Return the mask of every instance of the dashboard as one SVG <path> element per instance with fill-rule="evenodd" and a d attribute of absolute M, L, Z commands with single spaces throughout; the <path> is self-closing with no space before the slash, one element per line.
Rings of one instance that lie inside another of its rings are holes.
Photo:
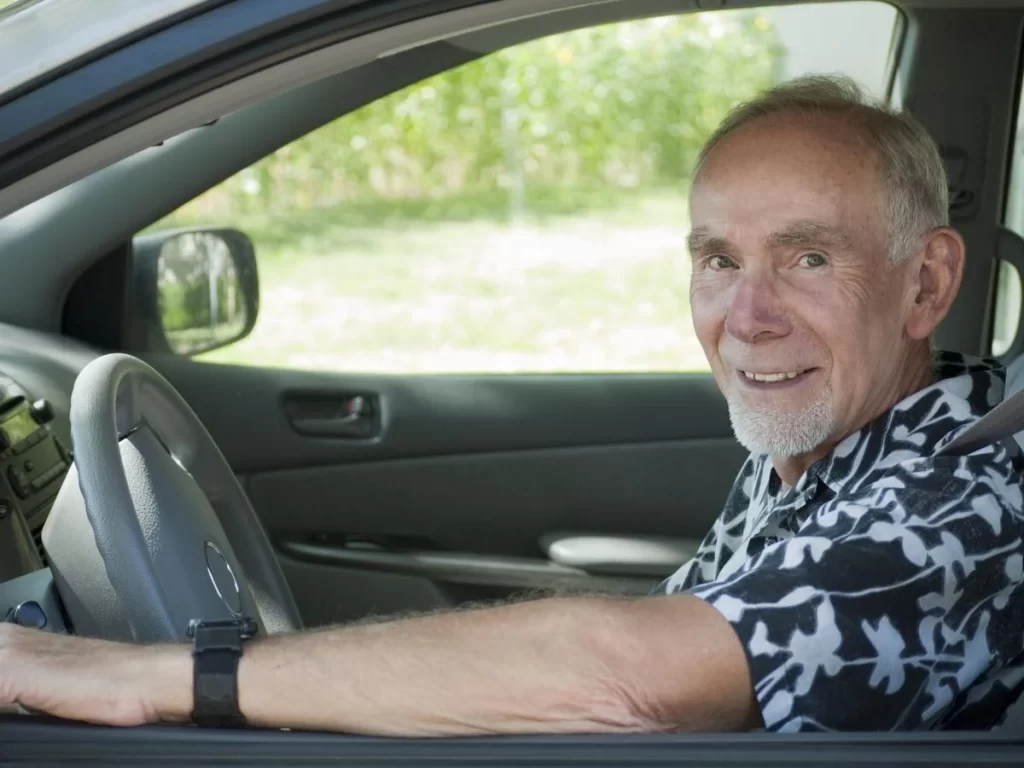
<path fill-rule="evenodd" d="M 75 379 L 83 367 L 101 353 L 66 338 L 0 324 L 0 585 L 49 566 L 41 542 L 41 530 L 73 459 L 70 429 L 70 401 Z"/>
<path fill-rule="evenodd" d="M 46 566 L 46 560 L 39 538 L 39 533 L 71 461 L 71 454 L 62 441 L 53 434 L 48 425 L 53 419 L 53 411 L 48 399 L 39 399 L 30 403 L 23 388 L 8 376 L 0 372 L 0 474 L 3 478 L 0 494 L 0 527 L 0 541 L 0 581 L 5 581 Z M 24 534 L 27 530 L 32 547 L 26 546 Z"/>

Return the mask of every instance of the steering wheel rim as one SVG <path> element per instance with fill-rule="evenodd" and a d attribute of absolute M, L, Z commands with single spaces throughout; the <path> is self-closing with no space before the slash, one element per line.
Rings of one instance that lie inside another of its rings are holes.
<path fill-rule="evenodd" d="M 185 641 L 191 619 L 227 619 L 245 615 L 256 620 L 261 633 L 289 632 L 302 627 L 299 613 L 267 535 L 227 461 L 199 419 L 177 391 L 148 364 L 127 354 L 110 354 L 95 359 L 84 368 L 75 383 L 71 401 L 71 428 L 76 456 L 44 527 L 43 540 L 59 591 L 76 631 L 144 642 Z"/>

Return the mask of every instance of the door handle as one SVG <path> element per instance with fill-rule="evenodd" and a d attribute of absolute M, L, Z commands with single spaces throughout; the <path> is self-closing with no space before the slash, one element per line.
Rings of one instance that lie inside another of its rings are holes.
<path fill-rule="evenodd" d="M 286 400 L 286 409 L 289 420 L 295 430 L 301 434 L 322 437 L 368 438 L 376 436 L 379 431 L 379 401 L 375 395 L 360 394 L 335 396 L 309 396 L 291 395 Z"/>
<path fill-rule="evenodd" d="M 699 546 L 699 541 L 695 539 L 647 536 L 607 536 L 587 534 L 567 534 L 553 533 L 541 537 L 541 546 L 551 561 L 564 567 L 580 569 L 588 573 L 609 574 L 628 576 L 642 576 L 667 577 L 693 557 Z"/>

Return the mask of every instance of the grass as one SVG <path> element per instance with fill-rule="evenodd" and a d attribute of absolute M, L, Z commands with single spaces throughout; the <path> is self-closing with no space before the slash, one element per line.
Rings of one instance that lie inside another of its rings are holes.
<path fill-rule="evenodd" d="M 529 198 L 546 213 L 512 222 L 488 200 L 409 204 L 379 208 L 346 206 L 344 210 L 308 211 L 270 217 L 238 216 L 226 223 L 246 231 L 256 243 L 261 281 L 261 315 L 249 338 L 198 358 L 213 361 L 316 370 L 395 373 L 586 372 L 703 370 L 707 367 L 689 320 L 685 196 L 680 192 L 663 192 L 559 206 Z M 163 226 L 186 223 L 180 218 Z"/>

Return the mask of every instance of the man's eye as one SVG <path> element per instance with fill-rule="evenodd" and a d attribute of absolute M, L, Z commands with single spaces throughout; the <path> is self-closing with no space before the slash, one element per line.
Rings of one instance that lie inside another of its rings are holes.
<path fill-rule="evenodd" d="M 735 262 L 727 256 L 721 255 L 714 255 L 709 258 L 708 262 L 712 269 L 721 270 L 730 269 L 736 266 Z"/>
<path fill-rule="evenodd" d="M 825 266 L 827 262 L 826 257 L 820 253 L 808 253 L 800 256 L 799 263 L 803 266 L 813 268 Z"/>

